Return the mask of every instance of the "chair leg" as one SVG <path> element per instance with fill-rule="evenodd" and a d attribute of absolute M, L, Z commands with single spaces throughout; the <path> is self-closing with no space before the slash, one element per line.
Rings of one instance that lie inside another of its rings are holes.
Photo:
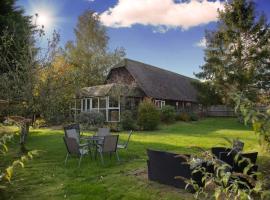
<path fill-rule="evenodd" d="M 103 154 L 102 152 L 99 152 L 100 154 L 102 164 L 104 165 L 104 161 Z"/>
<path fill-rule="evenodd" d="M 117 151 L 115 152 L 118 162 L 120 161 L 119 156 Z"/>
<path fill-rule="evenodd" d="M 64 161 L 65 165 L 66 165 L 68 157 L 69 157 L 69 156 L 68 152 L 65 159 L 65 163 Z"/>
<path fill-rule="evenodd" d="M 78 166 L 79 168 L 81 163 L 82 157 L 83 155 L 80 155 L 80 157 Z"/>

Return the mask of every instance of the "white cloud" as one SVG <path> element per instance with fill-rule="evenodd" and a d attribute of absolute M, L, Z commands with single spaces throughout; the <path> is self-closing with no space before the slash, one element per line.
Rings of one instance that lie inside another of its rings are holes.
<path fill-rule="evenodd" d="M 214 2 L 210 2 L 206 0 L 191 0 L 187 2 L 176 2 L 173 0 L 119 0 L 115 6 L 110 8 L 104 12 L 100 14 L 100 18 L 102 23 L 106 26 L 118 28 L 119 27 L 130 27 L 135 24 L 149 25 L 157 27 L 175 28 L 178 27 L 185 30 L 191 27 L 209 23 L 210 22 L 217 21 L 218 12 L 216 11 L 219 9 L 223 9 L 223 3 L 219 0 Z"/>
<path fill-rule="evenodd" d="M 194 45 L 201 48 L 206 48 L 207 44 L 207 41 L 205 37 L 203 38 L 198 42 Z"/>

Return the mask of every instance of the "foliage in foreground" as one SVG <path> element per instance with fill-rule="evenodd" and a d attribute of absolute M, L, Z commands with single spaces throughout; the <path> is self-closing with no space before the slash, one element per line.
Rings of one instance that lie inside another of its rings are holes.
<path fill-rule="evenodd" d="M 235 172 L 231 171 L 231 167 L 226 163 L 222 162 L 214 156 L 211 152 L 207 151 L 203 151 L 197 155 L 199 156 L 187 158 L 189 157 L 185 157 L 185 158 L 190 166 L 194 166 L 192 173 L 198 173 L 202 174 L 202 180 L 203 187 L 200 187 L 193 179 L 185 180 L 187 189 L 191 185 L 195 191 L 194 196 L 197 199 L 212 199 L 221 200 L 225 199 L 236 200 L 242 199 L 240 200 L 261 199 L 265 199 L 270 194 L 263 187 L 264 182 L 263 178 L 259 172 L 255 172 L 251 173 L 250 172 L 254 166 L 248 158 L 240 158 L 240 154 L 236 154 L 234 158 L 235 162 L 240 165 L 241 163 L 246 162 L 249 164 L 244 168 L 243 172 Z M 198 160 L 203 160 L 206 162 L 207 166 L 212 165 L 214 173 L 210 172 L 207 167 L 197 164 Z"/>
<path fill-rule="evenodd" d="M 18 167 L 24 167 L 24 163 L 28 160 L 33 158 L 33 156 L 38 154 L 38 151 L 34 150 L 35 151 L 30 151 L 25 154 L 21 155 L 20 158 L 13 160 L 10 165 L 6 166 L 2 166 L 1 164 L 0 173 L 0 191 L 6 189 L 8 185 L 8 183 L 11 183 L 11 180 L 14 173 L 14 171 L 18 169 Z M 9 151 L 8 147 L 8 143 L 12 140 L 14 139 L 15 133 L 9 133 L 1 132 L 0 137 L 0 158 L 2 159 L 7 156 L 8 151 Z"/>
<path fill-rule="evenodd" d="M 160 122 L 160 113 L 159 111 L 150 99 L 145 99 L 139 104 L 138 111 L 138 124 L 142 130 L 152 130 L 157 129 L 158 126 Z"/>
<path fill-rule="evenodd" d="M 254 131 L 259 135 L 259 142 L 265 150 L 270 150 L 270 107 L 268 106 L 265 111 L 260 111 L 252 101 L 245 97 L 240 94 L 236 95 L 235 95 L 234 99 L 236 103 L 236 107 L 235 108 L 236 112 L 240 113 L 243 117 L 245 124 L 251 123 Z"/>

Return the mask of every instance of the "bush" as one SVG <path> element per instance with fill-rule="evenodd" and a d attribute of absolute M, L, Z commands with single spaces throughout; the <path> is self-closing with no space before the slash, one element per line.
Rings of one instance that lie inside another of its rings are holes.
<path fill-rule="evenodd" d="M 199 119 L 199 118 L 198 114 L 194 113 L 190 113 L 189 116 L 190 116 L 190 120 L 193 121 L 198 121 Z"/>
<path fill-rule="evenodd" d="M 87 128 L 91 127 L 95 127 L 99 126 L 99 127 L 103 125 L 105 121 L 105 117 L 102 113 L 95 111 L 92 111 L 88 112 L 81 112 L 78 116 L 78 122 L 82 124 L 83 126 Z"/>
<path fill-rule="evenodd" d="M 146 99 L 139 104 L 138 113 L 138 124 L 142 130 L 153 130 L 157 128 L 160 122 L 160 113 L 150 99 Z"/>
<path fill-rule="evenodd" d="M 117 122 L 108 122 L 107 124 L 106 122 L 106 127 L 110 129 L 111 132 L 120 132 L 121 131 L 121 127 L 119 123 Z"/>
<path fill-rule="evenodd" d="M 124 131 L 125 130 L 132 130 L 136 129 L 136 122 L 133 118 L 132 112 L 128 110 L 126 111 L 124 111 L 121 116 L 121 125 Z"/>
<path fill-rule="evenodd" d="M 34 129 L 35 128 L 39 128 L 47 126 L 46 125 L 46 121 L 44 119 L 40 118 L 38 120 L 37 118 L 33 124 Z"/>
<path fill-rule="evenodd" d="M 186 122 L 191 120 L 190 115 L 188 113 L 184 112 L 183 112 L 179 114 L 177 118 L 181 121 L 185 121 Z"/>
<path fill-rule="evenodd" d="M 162 107 L 161 112 L 161 121 L 165 122 L 166 123 L 171 123 L 175 121 L 176 116 L 176 112 L 174 107 L 169 105 Z"/>

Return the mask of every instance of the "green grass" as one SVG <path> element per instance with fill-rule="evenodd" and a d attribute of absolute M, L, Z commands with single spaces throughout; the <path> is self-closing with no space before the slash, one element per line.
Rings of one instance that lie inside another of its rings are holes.
<path fill-rule="evenodd" d="M 182 190 L 172 188 L 148 181 L 145 174 L 135 176 L 136 172 L 146 170 L 146 149 L 149 148 L 171 151 L 181 153 L 196 153 L 194 146 L 199 146 L 208 149 L 214 146 L 226 145 L 225 137 L 232 139 L 239 138 L 245 142 L 245 151 L 260 151 L 256 137 L 253 132 L 246 127 L 240 124 L 234 118 L 210 118 L 196 122 L 188 123 L 180 122 L 167 126 L 162 126 L 159 131 L 147 132 L 135 132 L 132 136 L 128 151 L 119 151 L 121 162 L 117 163 L 113 157 L 111 161 L 108 156 L 105 159 L 105 166 L 102 166 L 99 160 L 92 160 L 87 156 L 82 162 L 81 168 L 77 168 L 78 159 L 74 158 L 68 160 L 67 166 L 64 166 L 64 162 L 66 151 L 63 141 L 63 130 L 41 129 L 31 130 L 27 143 L 27 148 L 41 150 L 40 155 L 33 160 L 27 162 L 25 168 L 17 170 L 14 179 L 11 183 L 6 195 L 6 199 L 18 199 L 22 200 L 31 199 L 69 199 L 74 200 L 93 199 L 98 200 L 109 199 L 113 200 L 128 199 L 163 199 L 191 199 L 192 195 Z M 120 133 L 120 140 L 125 141 L 128 135 L 124 133 Z M 10 152 L 9 155 L 14 156 L 16 152 Z"/>

